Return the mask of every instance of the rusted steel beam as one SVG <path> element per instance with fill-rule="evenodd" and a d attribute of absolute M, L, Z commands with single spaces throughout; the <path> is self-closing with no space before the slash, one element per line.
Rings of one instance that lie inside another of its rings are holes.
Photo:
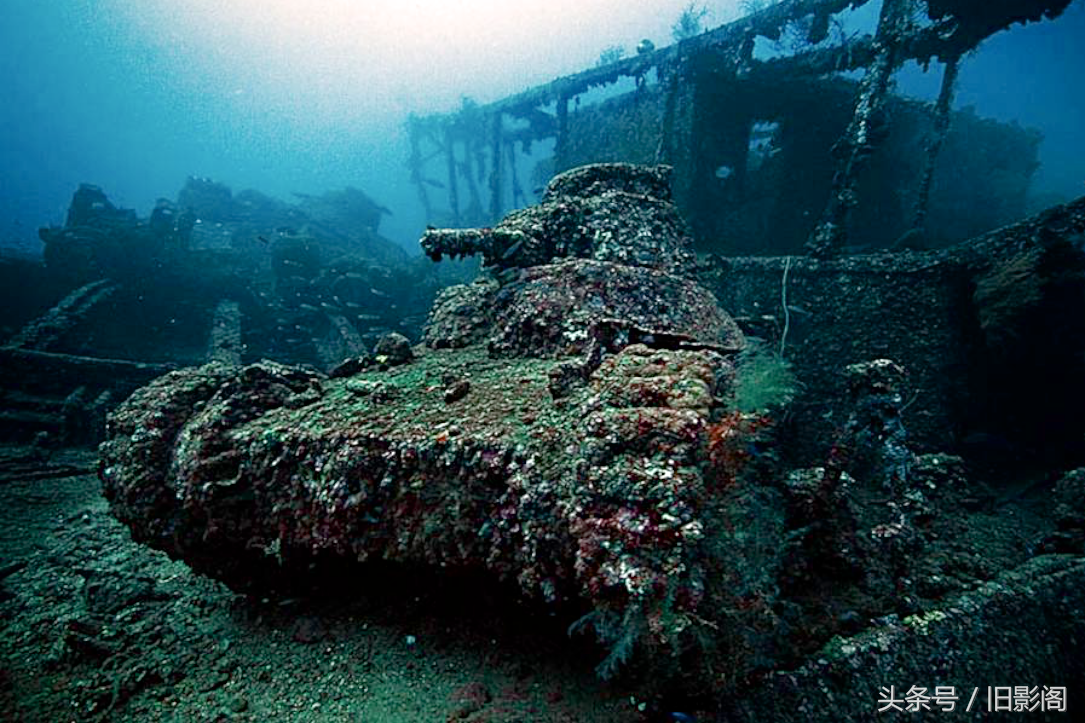
<path fill-rule="evenodd" d="M 928 145 L 924 171 L 920 184 L 912 226 L 913 231 L 921 232 L 926 222 L 930 195 L 938 156 L 948 134 L 952 106 L 959 69 L 960 57 L 946 59 L 939 96 L 935 106 L 931 141 Z"/>
<path fill-rule="evenodd" d="M 763 77 L 812 76 L 868 68 L 853 121 L 836 151 L 843 160 L 825 218 L 812 235 L 808 246 L 826 253 L 843 244 L 847 212 L 855 202 L 854 173 L 873 148 L 868 130 L 887 92 L 888 79 L 907 59 L 926 64 L 933 58 L 959 58 L 993 34 L 1012 25 L 1059 16 L 1071 0 L 998 0 L 990 3 L 973 0 L 884 0 L 882 14 L 899 16 L 890 29 L 881 21 L 877 36 L 849 39 L 834 47 L 822 47 L 766 61 L 754 60 L 753 51 L 757 37 L 779 40 L 788 24 L 812 16 L 815 21 L 808 40 L 820 44 L 833 15 L 868 4 L 869 0 L 783 0 L 761 10 L 679 43 L 569 75 L 486 105 L 474 105 L 458 112 L 413 119 L 414 126 L 436 133 L 448 128 L 469 147 L 472 139 L 497 148 L 501 141 L 492 130 L 503 114 L 530 121 L 527 129 L 501 132 L 503 140 L 538 140 L 556 136 L 555 158 L 561 163 L 568 126 L 568 101 L 593 88 L 608 85 L 624 77 L 642 78 L 655 67 L 663 84 L 692 57 L 714 55 L 719 62 L 734 69 L 741 78 Z M 491 215 L 496 219 L 500 214 L 500 160 L 491 179 Z M 555 104 L 554 123 L 537 124 L 533 120 L 543 107 Z M 669 154 L 665 139 L 655 151 L 658 160 Z M 426 197 L 420 174 L 416 180 L 421 196 Z M 675 88 L 682 83 L 682 77 L 674 77 Z M 666 124 L 668 111 L 664 108 L 662 121 Z M 924 9 L 928 20 L 918 21 Z M 500 158 L 500 151 L 493 151 L 492 158 Z"/>
<path fill-rule="evenodd" d="M 874 43 L 875 55 L 860 85 L 859 94 L 853 116 L 843 135 L 833 147 L 832 152 L 837 161 L 837 167 L 828 204 L 821 221 L 811 234 L 806 246 L 811 256 L 824 257 L 835 254 L 845 244 L 847 220 L 851 210 L 858 203 L 858 175 L 867 160 L 887 134 L 888 128 L 883 106 L 889 93 L 889 81 L 902 62 L 899 51 L 903 39 L 907 34 L 914 8 L 914 0 L 884 0 Z"/>
<path fill-rule="evenodd" d="M 411 151 L 408 165 L 410 170 L 411 180 L 416 187 L 420 202 L 427 218 L 431 215 L 431 207 L 422 174 L 423 161 L 421 155 L 421 135 L 425 126 L 429 125 L 428 119 L 421 119 L 412 115 L 408 122 L 408 126 Z"/>
<path fill-rule="evenodd" d="M 480 106 L 476 109 L 485 114 L 501 112 L 522 117 L 532 110 L 616 81 L 622 77 L 639 77 L 654 67 L 670 64 L 682 58 L 710 49 L 737 49 L 758 35 L 777 40 L 788 22 L 811 15 L 835 14 L 849 7 L 856 8 L 866 4 L 870 0 L 783 0 L 766 8 L 702 34 L 675 44 L 553 80 L 549 83 L 529 89 L 487 105 Z M 454 114 L 429 116 L 435 120 L 454 118 Z"/>
<path fill-rule="evenodd" d="M 87 284 L 71 292 L 62 300 L 44 314 L 28 323 L 5 344 L 6 347 L 43 351 L 47 351 L 59 342 L 65 334 L 78 325 L 96 308 L 116 292 L 119 286 L 107 279 L 101 279 Z"/>
<path fill-rule="evenodd" d="M 502 164 L 503 128 L 503 114 L 499 111 L 493 114 L 491 121 L 491 175 L 490 179 L 491 193 L 491 216 L 495 223 L 501 217 L 503 210 L 502 195 L 503 185 Z"/>
<path fill-rule="evenodd" d="M 455 140 L 451 128 L 445 128 L 445 151 L 447 164 L 448 182 L 448 191 L 452 223 L 458 226 L 460 222 L 460 208 L 457 171 L 455 155 Z"/>

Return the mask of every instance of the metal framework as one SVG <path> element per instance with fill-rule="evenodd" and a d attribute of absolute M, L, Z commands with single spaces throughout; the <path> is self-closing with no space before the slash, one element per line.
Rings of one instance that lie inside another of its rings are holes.
<path fill-rule="evenodd" d="M 556 158 L 561 158 L 570 123 L 570 105 L 589 90 L 632 77 L 640 88 L 652 71 L 665 97 L 659 124 L 663 130 L 655 154 L 657 163 L 670 160 L 676 95 L 689 78 L 690 61 L 706 58 L 728 69 L 732 78 L 814 77 L 864 69 L 851 122 L 831 151 L 837 168 L 827 207 L 807 243 L 808 253 L 824 256 L 835 254 L 846 242 L 848 213 L 857 203 L 857 176 L 884 135 L 882 110 L 890 90 L 892 75 L 908 60 L 928 65 L 936 57 L 945 64 L 942 92 L 933 109 L 936 136 L 930 142 L 914 218 L 915 229 L 923 228 L 936 159 L 948 129 L 953 89 L 962 56 L 991 35 L 1014 24 L 1057 17 L 1072 0 L 883 0 L 875 35 L 843 39 L 826 47 L 827 29 L 835 15 L 867 5 L 871 0 L 782 0 L 765 9 L 676 44 L 566 76 L 487 105 L 466 102 L 458 112 L 409 118 L 411 177 L 428 218 L 437 221 L 432 193 L 445 191 L 448 217 L 439 219 L 445 226 L 479 225 L 496 222 L 507 209 L 526 203 L 517 164 L 534 143 L 554 139 Z M 766 60 L 754 59 L 755 42 L 760 36 L 774 42 L 797 27 L 805 29 L 807 44 L 800 51 Z"/>

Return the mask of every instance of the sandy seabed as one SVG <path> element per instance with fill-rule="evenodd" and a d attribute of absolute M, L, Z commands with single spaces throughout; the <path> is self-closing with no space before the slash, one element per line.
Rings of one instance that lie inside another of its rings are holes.
<path fill-rule="evenodd" d="M 58 450 L 47 460 L 26 460 L 27 448 L 0 449 L 0 719 L 27 723 L 69 721 L 350 721 L 355 723 L 452 721 L 621 723 L 643 720 L 628 692 L 600 683 L 593 674 L 594 654 L 568 639 L 558 621 L 540 620 L 527 611 L 496 615 L 517 603 L 485 593 L 478 599 L 451 598 L 439 586 L 420 584 L 392 590 L 378 579 L 355 587 L 369 592 L 355 596 L 323 595 L 273 599 L 245 597 L 132 540 L 126 528 L 111 517 L 94 471 L 98 458 L 93 450 Z"/>

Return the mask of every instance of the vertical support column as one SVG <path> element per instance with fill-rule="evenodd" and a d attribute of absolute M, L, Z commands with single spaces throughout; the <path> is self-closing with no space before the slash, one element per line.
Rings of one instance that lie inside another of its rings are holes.
<path fill-rule="evenodd" d="M 450 124 L 445 126 L 445 149 L 447 160 L 449 201 L 453 224 L 457 227 L 461 225 L 459 196 L 458 191 L 458 179 L 454 143 L 454 137 L 452 128 Z"/>
<path fill-rule="evenodd" d="M 858 202 L 857 178 L 866 161 L 887 133 L 884 105 L 889 88 L 889 82 L 900 63 L 898 50 L 901 39 L 907 32 L 914 0 L 884 0 L 874 41 L 875 54 L 860 85 L 858 99 L 853 116 L 844 134 L 833 147 L 832 154 L 837 163 L 829 200 L 821 221 L 811 234 L 805 246 L 809 254 L 816 257 L 834 256 L 845 244 L 847 235 L 846 226 L 850 211 Z"/>
<path fill-rule="evenodd" d="M 518 208 L 525 206 L 527 201 L 517 175 L 517 157 L 515 145 L 515 141 L 511 141 L 506 145 L 508 151 L 509 167 L 512 195 L 512 206 Z"/>
<path fill-rule="evenodd" d="M 555 172 L 563 168 L 565 163 L 564 153 L 567 142 L 569 97 L 563 94 L 558 98 L 556 106 L 557 124 L 557 134 L 554 153 L 555 165 Z"/>
<path fill-rule="evenodd" d="M 912 232 L 921 233 L 925 227 L 928 211 L 930 196 L 937 159 L 948 133 L 960 62 L 960 56 L 954 56 L 947 59 L 945 63 L 940 91 L 935 107 L 933 122 L 933 136 L 926 150 L 927 154 L 923 177 L 920 183 L 912 226 Z"/>
<path fill-rule="evenodd" d="M 500 220 L 503 211 L 502 196 L 503 179 L 502 174 L 502 148 L 503 114 L 498 110 L 492 117 L 491 142 L 491 159 L 492 163 L 490 180 L 491 184 L 491 212 L 492 222 L 495 223 Z"/>
<path fill-rule="evenodd" d="M 657 71 L 661 76 L 661 86 L 665 88 L 665 99 L 660 121 L 660 136 L 657 146 L 654 159 L 656 164 L 667 163 L 672 163 L 673 148 L 672 135 L 673 135 L 679 84 L 678 80 L 679 74 L 677 67 L 658 66 Z"/>
<path fill-rule="evenodd" d="M 468 217 L 467 224 L 474 225 L 479 221 L 483 207 L 481 196 L 476 178 L 480 176 L 478 160 L 477 144 L 481 141 L 475 134 L 466 134 L 463 142 L 464 150 L 464 157 L 461 169 L 467 184 L 469 199 L 467 210 Z"/>
<path fill-rule="evenodd" d="M 421 170 L 422 165 L 420 143 L 420 130 L 417 118 L 412 115 L 408 121 L 411 151 L 409 163 L 410 167 L 410 178 L 416 189 L 428 223 L 432 218 L 431 207 L 422 177 Z"/>

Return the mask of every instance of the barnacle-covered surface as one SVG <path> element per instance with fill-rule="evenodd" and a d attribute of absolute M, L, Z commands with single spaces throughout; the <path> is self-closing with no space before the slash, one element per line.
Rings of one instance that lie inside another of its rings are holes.
<path fill-rule="evenodd" d="M 976 482 L 963 458 L 941 452 L 916 455 L 906 434 L 907 368 L 891 358 L 868 356 L 847 367 L 833 439 L 812 438 L 820 463 L 789 469 L 781 440 L 803 440 L 801 430 L 784 431 L 790 392 L 752 413 L 730 408 L 745 341 L 734 322 L 692 278 L 661 268 L 572 255 L 493 275 L 443 293 L 431 315 L 426 344 L 406 353 L 353 360 L 330 375 L 266 362 L 243 367 L 214 364 L 173 372 L 138 391 L 111 416 L 100 472 L 113 512 L 142 540 L 239 589 L 303 587 L 315 577 L 347 573 L 379 588 L 390 566 L 441 578 L 467 573 L 502 582 L 549 611 L 573 633 L 588 633 L 601 644 L 597 672 L 659 702 L 685 696 L 701 707 L 733 703 L 735 715 L 781 714 L 772 703 L 775 690 L 805 702 L 825 689 L 854 694 L 860 682 L 851 670 L 865 661 L 874 639 L 908 647 L 878 670 L 911 672 L 957 634 L 971 647 L 954 660 L 962 675 L 985 670 L 976 654 L 977 640 L 960 632 L 968 610 L 1025 621 L 1081 574 L 1078 476 L 1066 477 L 1058 519 Z M 643 171 L 611 164 L 570 177 L 603 194 L 619 193 L 598 178 L 642 178 Z M 1059 655 L 1072 656 L 1075 617 L 1062 617 Z M 1064 554 L 1011 572 L 1038 551 Z M 1055 662 L 1052 675 L 1070 675 L 1074 666 Z M 774 673 L 796 670 L 784 685 Z"/>
<path fill-rule="evenodd" d="M 724 510 L 758 541 L 772 536 L 752 531 L 779 526 L 779 516 L 743 514 L 746 497 L 724 502 L 744 470 L 712 466 L 710 456 L 733 446 L 739 459 L 746 429 L 734 419 L 725 438 L 715 426 L 734 371 L 730 356 L 744 345 L 741 332 L 708 291 L 672 272 L 683 258 L 684 235 L 662 232 L 643 216 L 623 210 L 670 208 L 664 192 L 669 170 L 615 165 L 584 168 L 555 180 L 551 192 L 566 199 L 577 193 L 599 208 L 588 223 L 624 222 L 613 237 L 597 226 L 588 236 L 598 241 L 592 258 L 548 258 L 503 284 L 486 280 L 449 290 L 437 302 L 418 357 L 359 363 L 332 377 L 266 362 L 239 368 L 216 364 L 173 372 L 136 393 L 113 415 L 102 453 L 102 477 L 115 513 L 143 540 L 241 588 L 248 588 L 330 559 L 486 572 L 495 578 L 515 582 L 525 596 L 580 612 L 609 651 L 599 671 L 613 676 L 634 653 L 650 663 L 645 670 L 670 669 L 702 636 L 719 627 L 725 577 L 707 574 L 710 567 L 727 567 L 726 557 L 705 549 L 705 530 L 719 528 Z M 623 250 L 650 249 L 654 255 L 628 259 Z M 577 206 L 564 212 L 569 219 L 583 220 Z M 741 557 L 738 541 L 726 555 Z"/>
<path fill-rule="evenodd" d="M 734 480 L 708 465 L 708 438 L 719 389 L 728 380 L 728 363 L 714 351 L 652 349 L 637 343 L 606 359 L 584 385 L 554 400 L 547 384 L 554 360 L 491 358 L 481 347 L 429 352 L 411 364 L 336 380 L 268 363 L 235 368 L 216 365 L 174 372 L 136 393 L 111 419 L 111 439 L 102 448 L 102 478 L 114 511 L 140 539 L 186 560 L 194 567 L 243 588 L 300 573 L 320 558 L 390 561 L 447 570 L 482 570 L 515 583 L 529 597 L 590 612 L 597 634 L 612 651 L 600 671 L 612 675 L 634 651 L 665 664 L 691 644 L 693 630 L 718 627 L 720 611 L 705 603 L 727 594 L 707 568 L 728 563 L 705 550 L 704 537 Z M 761 539 L 761 526 L 779 526 L 773 515 L 747 516 L 731 508 L 748 535 Z M 467 394 L 449 402 L 448 390 L 467 381 Z"/>
<path fill-rule="evenodd" d="M 420 240 L 430 257 L 481 253 L 487 265 L 500 267 L 498 279 L 486 278 L 444 290 L 435 303 L 424 333 L 427 346 L 438 348 L 488 343 L 491 353 L 501 356 L 565 356 L 583 353 L 601 335 L 601 327 L 618 323 L 644 331 L 676 334 L 702 344 L 738 351 L 744 344 L 740 330 L 705 289 L 691 280 L 691 240 L 669 194 L 670 166 L 645 167 L 627 164 L 594 164 L 568 171 L 551 180 L 541 204 L 511 213 L 493 229 L 431 229 Z"/>
<path fill-rule="evenodd" d="M 991 684 L 1038 688 L 1085 689 L 1085 456 L 1082 445 L 1085 363 L 1083 200 L 1007 228 L 1025 209 L 1041 135 L 953 109 L 958 68 L 980 41 L 1009 25 L 1059 16 L 1071 0 L 782 0 L 702 35 L 577 74 L 459 114 L 409 121 L 412 178 L 429 221 L 479 227 L 428 231 L 422 244 L 431 257 L 482 255 L 486 273 L 441 295 L 420 348 L 396 332 L 417 333 L 440 280 L 424 257 L 411 262 L 377 234 L 384 207 L 354 189 L 286 204 L 197 178 L 143 221 L 88 186 L 77 192 L 65 228 L 41 231 L 51 275 L 42 296 L 20 287 L 0 365 L 12 371 L 0 425 L 31 445 L 0 457 L 0 719 L 19 720 L 466 720 L 470 721 L 871 720 L 895 687 L 914 709 L 944 685 L 991 700 Z M 56 447 L 99 437 L 106 410 L 153 375 L 208 360 L 150 383 L 111 416 L 99 470 L 112 511 L 136 537 L 192 566 L 130 543 L 88 477 L 89 460 Z M 892 97 L 893 75 L 906 62 L 945 64 L 937 106 Z M 531 159 L 533 184 L 587 161 L 665 162 L 674 166 L 592 165 L 556 177 L 537 206 L 499 216 L 527 199 L 517 164 Z M 690 232 L 673 205 L 670 177 L 702 251 L 784 253 L 803 247 L 822 258 L 691 259 Z M 590 681 L 590 642 L 600 678 L 589 701 L 568 695 L 570 676 Z M 586 92 L 623 78 L 636 88 L 593 106 Z M 846 34 L 862 7 L 881 13 L 876 35 Z M 560 678 L 539 652 L 554 642 L 577 672 Z M 519 609 L 535 637 L 504 636 Z M 396 611 L 386 627 L 371 603 L 384 597 Z M 408 611 L 427 597 L 434 617 L 422 623 Z M 999 227 L 986 240 L 918 254 Z M 431 206 L 426 187 L 447 189 L 447 208 Z M 235 596 L 193 568 L 256 595 Z M 481 620 L 450 657 L 441 649 Z M 894 250 L 881 257 L 842 255 L 860 248 Z M 309 616 L 319 602 L 345 614 Z"/>
<path fill-rule="evenodd" d="M 487 266 L 526 268 L 549 263 L 555 259 L 570 257 L 652 268 L 680 274 L 687 271 L 691 260 L 692 239 L 672 200 L 670 188 L 673 171 L 670 166 L 639 166 L 624 163 L 588 165 L 565 172 L 551 180 L 539 204 L 509 214 L 493 228 L 471 229 L 430 229 L 421 239 L 422 248 L 433 259 L 481 254 Z"/>
<path fill-rule="evenodd" d="M 565 259 L 555 263 L 524 269 L 516 280 L 502 286 L 486 282 L 450 287 L 438 297 L 425 332 L 426 343 L 433 347 L 461 347 L 474 342 L 486 342 L 493 354 L 504 356 L 566 356 L 583 352 L 603 324 L 617 320 L 640 329 L 683 335 L 696 342 L 736 350 L 743 346 L 742 333 L 706 289 L 686 278 L 653 269 L 582 259 Z"/>
<path fill-rule="evenodd" d="M 847 389 L 842 366 L 887 355 L 908 371 L 902 390 L 909 404 L 905 420 L 911 446 L 918 451 L 946 451 L 1004 459 L 1031 455 L 1063 464 L 1062 458 L 1078 459 L 1085 421 L 1080 411 L 1085 395 L 1085 325 L 1080 315 L 1064 313 L 1085 303 L 1085 197 L 1045 211 L 962 244 L 938 251 L 885 253 L 816 260 L 805 257 L 710 257 L 699 267 L 698 280 L 713 291 L 747 334 L 781 343 L 803 384 L 790 413 L 797 433 L 788 450 L 805 463 L 824 454 L 846 409 Z M 781 307 L 781 292 L 786 291 L 787 309 Z"/>

